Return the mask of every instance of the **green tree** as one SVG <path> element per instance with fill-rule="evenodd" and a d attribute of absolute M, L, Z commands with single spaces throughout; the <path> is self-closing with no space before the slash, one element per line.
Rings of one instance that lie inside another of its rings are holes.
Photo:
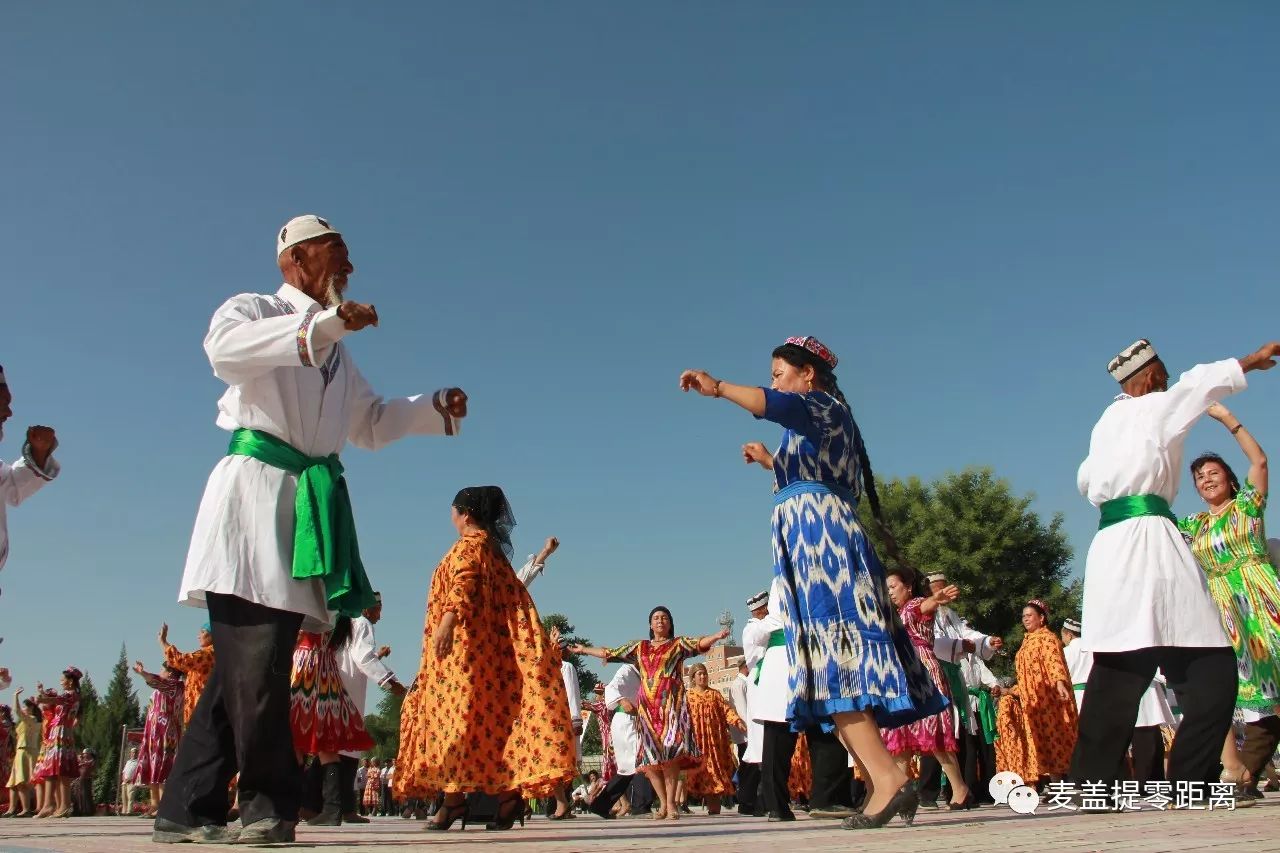
<path fill-rule="evenodd" d="M 374 714 L 366 716 L 365 721 L 366 729 L 375 742 L 375 746 L 371 753 L 371 757 L 384 761 L 395 758 L 398 754 L 401 713 L 403 698 L 385 690 Z"/>
<path fill-rule="evenodd" d="M 552 613 L 542 618 L 543 628 L 549 632 L 554 627 L 559 629 L 562 641 L 568 645 L 592 646 L 591 642 L 588 638 L 577 636 L 575 626 L 570 623 L 564 614 Z M 594 687 L 599 681 L 597 674 L 586 668 L 582 655 L 565 653 L 564 659 L 572 664 L 575 669 L 583 702 L 590 701 L 594 698 Z M 599 754 L 602 750 L 602 743 L 598 725 L 593 721 L 587 728 L 582 747 L 583 754 Z"/>
<path fill-rule="evenodd" d="M 122 644 L 120 655 L 116 664 L 105 697 L 99 699 L 88 677 L 81 681 L 81 721 L 79 732 L 82 747 L 88 747 L 94 750 L 98 763 L 95 775 L 94 791 L 96 802 L 113 802 L 118 794 L 118 781 L 117 764 L 119 758 L 121 734 L 124 727 L 139 728 L 143 720 L 137 695 L 133 688 L 126 647 Z M 92 699 L 86 703 L 87 692 L 92 692 Z"/>
<path fill-rule="evenodd" d="M 996 478 L 991 468 L 973 467 L 926 484 L 914 477 L 877 484 L 885 523 L 906 563 L 922 572 L 945 571 L 949 582 L 959 586 L 961 595 L 953 607 L 978 630 L 1006 639 L 1008 655 L 994 658 L 991 667 L 999 674 L 1012 674 L 1012 657 L 1021 641 L 1021 611 L 1027 600 L 1038 598 L 1049 604 L 1051 625 L 1056 631 L 1064 618 L 1078 614 L 1082 596 L 1081 582 L 1067 579 L 1072 552 L 1062 528 L 1063 516 L 1057 513 L 1046 523 L 1031 507 L 1035 495 L 1017 496 L 1006 480 Z M 868 523 L 865 527 L 879 555 L 888 566 L 895 563 L 876 524 Z M 870 522 L 872 515 L 864 497 L 859 516 Z"/>

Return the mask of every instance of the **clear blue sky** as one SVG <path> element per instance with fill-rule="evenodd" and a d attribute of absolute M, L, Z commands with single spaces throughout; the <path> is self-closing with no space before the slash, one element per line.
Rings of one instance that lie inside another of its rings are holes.
<path fill-rule="evenodd" d="M 1272 3 L 697 3 L 19 4 L 6 9 L 0 52 L 4 328 L 0 349 L 17 410 L 0 452 L 13 460 L 27 423 L 56 425 L 64 476 L 9 518 L 13 553 L 0 581 L 0 659 L 28 689 L 74 662 L 104 685 L 121 642 L 154 668 L 160 622 L 188 649 L 204 613 L 175 604 L 188 536 L 206 476 L 227 445 L 213 420 L 220 391 L 200 347 L 212 310 L 232 293 L 275 291 L 274 234 L 290 215 L 316 211 L 345 232 L 356 268 L 350 296 L 377 304 L 383 325 L 349 340 L 362 371 L 388 396 L 461 385 L 473 409 L 460 439 L 409 439 L 382 452 L 345 455 L 367 566 L 388 603 L 379 634 L 406 680 L 416 670 L 428 577 L 452 540 L 448 502 L 461 485 L 500 483 L 514 503 L 520 557 L 554 532 L 564 546 L 533 592 L 542 612 L 562 611 L 598 644 L 638 637 L 650 606 L 670 604 L 681 632 L 708 632 L 770 578 L 768 475 L 740 463 L 739 444 L 779 433 L 726 404 L 679 394 L 678 371 L 694 366 L 737 381 L 767 382 L 769 350 L 789 334 L 816 334 L 835 350 L 879 475 L 933 477 L 974 464 L 991 465 L 1046 516 L 1064 511 L 1079 572 L 1096 517 L 1074 488 L 1091 426 L 1116 390 L 1104 370 L 1110 355 L 1140 336 L 1151 336 L 1174 371 L 1279 338 L 1277 174 L 1280 10 Z M 1280 370 L 1231 403 L 1265 446 L 1280 445 Z M 1206 422 L 1188 447 L 1235 451 L 1225 430 Z M 1185 479 L 1179 511 L 1198 502 Z"/>

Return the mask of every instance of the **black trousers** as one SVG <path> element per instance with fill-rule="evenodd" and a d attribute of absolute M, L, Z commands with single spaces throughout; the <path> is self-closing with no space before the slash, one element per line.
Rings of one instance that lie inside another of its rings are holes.
<path fill-rule="evenodd" d="M 971 797 L 978 802 L 991 801 L 989 791 L 991 778 L 996 773 L 994 744 L 988 744 L 982 734 L 970 734 L 963 725 L 959 742 L 960 749 L 958 756 L 964 775 L 964 779 L 971 793 Z"/>
<path fill-rule="evenodd" d="M 655 792 L 648 778 L 642 773 L 637 773 L 631 777 L 631 783 L 628 796 L 633 810 L 638 813 L 650 811 L 657 798 Z"/>
<path fill-rule="evenodd" d="M 737 790 L 735 794 L 738 811 L 743 814 L 753 814 L 756 808 L 761 776 L 761 764 L 741 762 L 746 750 L 746 744 L 740 744 L 737 748 L 739 761 Z"/>
<path fill-rule="evenodd" d="M 791 763 L 798 736 L 790 730 L 789 724 L 776 722 L 763 722 L 764 732 L 761 774 L 765 806 L 771 814 L 784 815 L 790 813 L 790 797 L 787 784 L 789 776 Z"/>
<path fill-rule="evenodd" d="M 1236 695 L 1237 679 L 1234 654 L 1231 648 L 1156 647 L 1116 653 L 1096 653 L 1080 715 L 1079 735 L 1070 766 L 1070 780 L 1078 785 L 1086 781 L 1106 783 L 1108 787 L 1126 777 L 1123 765 L 1128 744 L 1133 734 L 1140 700 L 1159 668 L 1178 698 L 1183 715 L 1169 758 L 1168 780 L 1200 783 L 1216 781 L 1222 747 L 1231 723 Z"/>
<path fill-rule="evenodd" d="M 941 791 L 943 775 L 940 762 L 930 753 L 921 755 L 918 782 L 918 788 L 921 801 L 934 802 L 938 799 Z"/>
<path fill-rule="evenodd" d="M 1151 781 L 1163 781 L 1165 777 L 1164 767 L 1165 751 L 1163 737 L 1159 726 L 1149 726 L 1145 727 L 1136 727 L 1133 731 L 1131 742 L 1131 751 L 1134 779 L 1142 784 Z"/>
<path fill-rule="evenodd" d="M 355 780 L 359 765 L 359 759 L 341 754 L 340 759 L 340 776 L 342 796 L 342 815 L 351 815 L 357 813 L 357 797 L 355 789 Z"/>
<path fill-rule="evenodd" d="M 1262 779 L 1265 770 L 1280 743 L 1280 717 L 1272 715 L 1255 722 L 1247 723 L 1244 728 L 1244 742 L 1240 750 L 1241 760 L 1253 778 L 1251 789 L 1255 791 Z"/>
<path fill-rule="evenodd" d="M 849 765 L 849 754 L 834 732 L 825 733 L 817 726 L 805 730 L 812 769 L 812 794 L 810 800 L 810 809 L 825 809 L 838 806 L 852 807 L 851 788 L 852 769 Z"/>
<path fill-rule="evenodd" d="M 590 806 L 591 811 L 602 815 L 609 814 L 614 806 L 629 791 L 634 775 L 619 775 L 614 776 L 605 786 L 592 802 Z"/>
<path fill-rule="evenodd" d="M 238 769 L 241 822 L 246 826 L 263 819 L 297 820 L 300 792 L 300 770 L 294 752 L 289 719 L 292 655 L 303 616 L 273 609 L 232 596 L 209 593 L 206 597 L 216 659 L 213 671 L 183 734 L 158 812 L 159 817 L 186 826 L 225 825 L 229 806 L 228 785 Z"/>

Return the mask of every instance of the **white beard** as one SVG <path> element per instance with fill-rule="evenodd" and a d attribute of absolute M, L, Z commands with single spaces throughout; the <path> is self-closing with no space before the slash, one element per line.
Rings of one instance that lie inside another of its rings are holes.
<path fill-rule="evenodd" d="M 327 278 L 325 285 L 325 308 L 331 308 L 336 307 L 342 304 L 343 300 L 342 295 L 337 287 L 337 275 L 332 275 Z"/>

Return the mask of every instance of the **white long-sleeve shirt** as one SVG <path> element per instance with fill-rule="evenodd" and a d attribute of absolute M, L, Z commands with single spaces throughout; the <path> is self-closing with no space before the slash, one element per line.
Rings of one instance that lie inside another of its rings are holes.
<path fill-rule="evenodd" d="M 730 701 L 735 711 L 745 723 L 751 719 L 749 707 L 748 688 L 750 682 L 747 676 L 739 674 L 729 686 Z M 738 745 L 745 743 L 747 739 L 747 733 L 731 727 L 728 732 L 732 743 Z"/>
<path fill-rule="evenodd" d="M 374 626 L 366 617 L 352 618 L 351 638 L 338 656 L 339 671 L 344 688 L 363 719 L 367 703 L 368 682 L 372 680 L 382 688 L 394 679 L 394 674 L 377 655 Z M 345 751 L 341 754 L 359 758 L 361 752 Z"/>
<path fill-rule="evenodd" d="M 604 699 L 607 708 L 615 711 L 611 723 L 611 741 L 614 751 L 619 775 L 635 775 L 641 745 L 639 726 L 635 715 L 623 712 L 618 705 L 624 699 L 637 706 L 642 683 L 638 670 L 630 664 L 624 664 L 605 686 Z"/>
<path fill-rule="evenodd" d="M 1087 683 L 1093 664 L 1093 653 L 1084 649 L 1078 636 L 1062 649 L 1073 687 L 1077 709 L 1081 709 L 1085 691 L 1083 686 Z"/>
<path fill-rule="evenodd" d="M 531 555 L 523 566 L 516 573 L 519 581 L 529 589 L 532 583 L 543 571 L 545 563 L 535 563 L 535 555 Z"/>
<path fill-rule="evenodd" d="M 1119 652 L 1158 646 L 1217 647 L 1230 645 L 1204 576 L 1174 522 L 1160 516 L 1144 516 L 1125 520 L 1096 532 L 1086 559 L 1081 642 L 1084 649 L 1096 652 Z M 1173 504 L 1182 474 L 1183 447 L 1189 430 L 1211 404 L 1247 387 L 1244 374 L 1236 359 L 1193 367 L 1166 391 L 1133 398 L 1123 394 L 1107 408 L 1092 431 L 1089 453 L 1078 471 L 1078 490 L 1096 507 L 1115 498 L 1155 493 Z"/>
<path fill-rule="evenodd" d="M 48 482 L 57 477 L 60 472 L 60 464 L 50 456 L 44 468 L 39 467 L 31 457 L 29 449 L 24 446 L 23 457 L 11 465 L 0 461 L 0 569 L 4 568 L 10 551 L 7 524 L 7 508 L 11 506 L 16 507 L 38 491 Z"/>
<path fill-rule="evenodd" d="M 969 653 L 964 650 L 964 641 L 968 640 L 974 643 L 976 652 L 984 660 L 990 660 L 996 651 L 991 642 L 992 638 L 973 629 L 954 610 L 946 606 L 940 606 L 935 610 L 934 625 L 934 652 L 939 659 L 958 664 Z"/>
<path fill-rule="evenodd" d="M 341 452 L 348 442 L 367 449 L 378 449 L 404 436 L 418 434 L 455 435 L 460 422 L 447 413 L 443 393 L 390 400 L 378 397 L 358 370 L 341 339 L 347 333 L 341 319 L 292 286 L 284 284 L 275 295 L 243 294 L 231 298 L 215 312 L 204 346 L 215 375 L 229 385 L 218 405 L 217 426 L 229 431 L 244 427 L 269 433 L 312 458 Z M 179 594 L 180 603 L 202 607 L 208 592 L 233 595 L 258 604 L 304 615 L 303 628 L 322 632 L 332 623 L 321 578 L 298 582 L 291 576 L 297 476 L 244 455 L 224 456 L 214 467 L 199 508 Z"/>

